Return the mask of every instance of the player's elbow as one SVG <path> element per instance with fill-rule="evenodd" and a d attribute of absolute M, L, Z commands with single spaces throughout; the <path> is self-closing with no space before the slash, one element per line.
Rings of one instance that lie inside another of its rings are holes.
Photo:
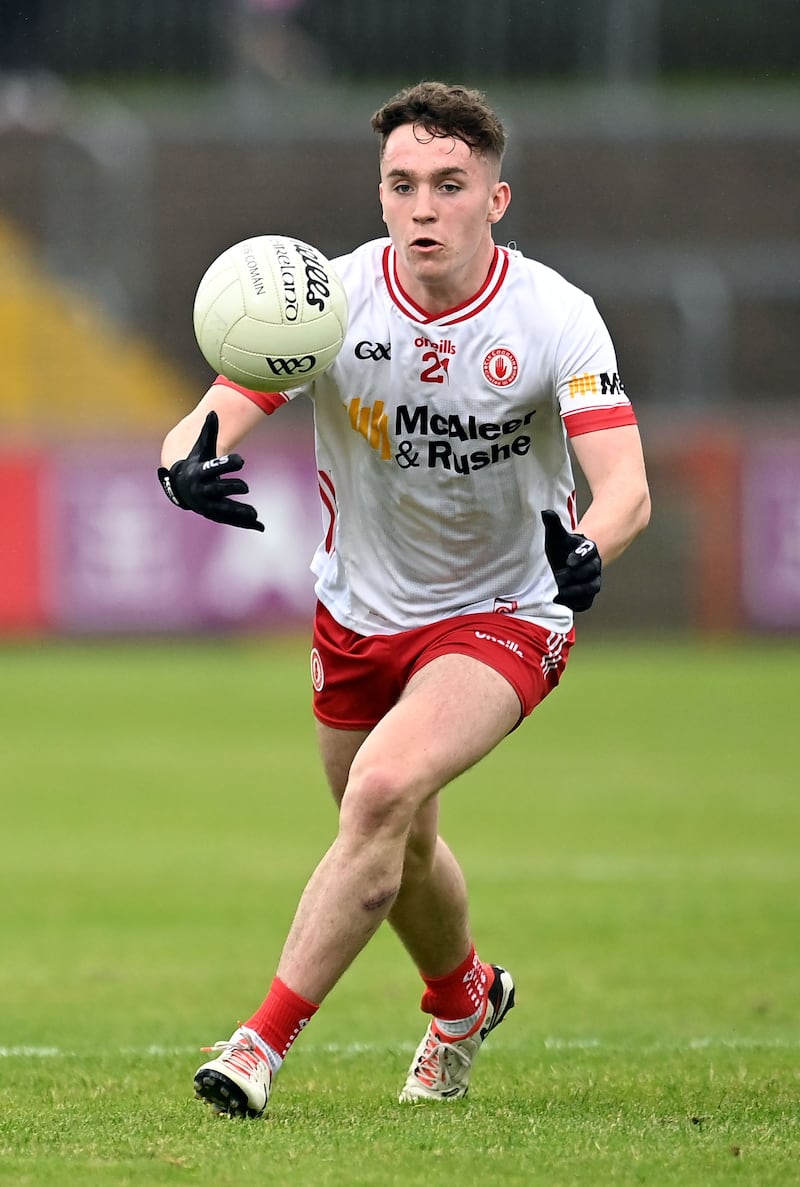
<path fill-rule="evenodd" d="M 644 479 L 637 494 L 633 515 L 634 537 L 644 531 L 650 521 L 652 509 L 651 497 L 647 481 Z"/>
<path fill-rule="evenodd" d="M 627 485 L 624 494 L 620 498 L 616 531 L 600 550 L 604 563 L 609 563 L 621 555 L 649 524 L 651 515 L 651 502 L 649 488 L 645 478 Z"/>
<path fill-rule="evenodd" d="M 643 459 L 638 459 L 637 464 L 628 466 L 626 472 L 618 476 L 621 505 L 625 507 L 625 516 L 629 542 L 636 538 L 649 524 L 652 510 L 649 485 Z"/>

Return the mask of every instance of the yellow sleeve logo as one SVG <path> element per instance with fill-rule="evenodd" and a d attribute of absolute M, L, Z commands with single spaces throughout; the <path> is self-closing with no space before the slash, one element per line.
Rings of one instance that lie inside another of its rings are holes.
<path fill-rule="evenodd" d="M 596 394 L 598 390 L 598 380 L 596 375 L 585 373 L 569 379 L 569 390 L 570 398 L 574 398 L 585 395 Z"/>

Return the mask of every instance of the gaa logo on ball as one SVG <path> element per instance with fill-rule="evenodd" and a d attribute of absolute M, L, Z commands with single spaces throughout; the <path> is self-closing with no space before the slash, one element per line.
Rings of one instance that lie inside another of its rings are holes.
<path fill-rule="evenodd" d="M 328 368 L 341 349 L 347 326 L 347 300 L 342 283 L 329 261 L 317 248 L 289 236 L 267 235 L 247 239 L 228 248 L 212 263 L 200 281 L 195 298 L 193 314 L 194 330 L 201 352 L 213 369 L 239 385 L 257 391 L 278 391 L 297 386 Z"/>

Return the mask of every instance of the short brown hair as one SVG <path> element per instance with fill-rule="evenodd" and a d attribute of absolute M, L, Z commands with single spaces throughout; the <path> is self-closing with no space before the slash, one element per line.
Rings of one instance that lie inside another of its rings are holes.
<path fill-rule="evenodd" d="M 480 91 L 433 81 L 425 81 L 400 91 L 373 115 L 371 122 L 372 129 L 381 136 L 381 156 L 385 150 L 388 137 L 397 128 L 408 124 L 418 125 L 429 135 L 435 137 L 453 137 L 462 141 L 473 151 L 484 156 L 492 156 L 501 162 L 506 143 L 506 133 L 501 122 Z"/>

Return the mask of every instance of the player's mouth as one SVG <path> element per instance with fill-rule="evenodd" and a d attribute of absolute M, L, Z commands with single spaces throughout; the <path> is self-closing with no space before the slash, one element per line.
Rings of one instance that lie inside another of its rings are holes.
<path fill-rule="evenodd" d="M 442 247 L 440 242 L 428 237 L 420 237 L 411 241 L 412 249 L 426 253 L 433 251 Z"/>

